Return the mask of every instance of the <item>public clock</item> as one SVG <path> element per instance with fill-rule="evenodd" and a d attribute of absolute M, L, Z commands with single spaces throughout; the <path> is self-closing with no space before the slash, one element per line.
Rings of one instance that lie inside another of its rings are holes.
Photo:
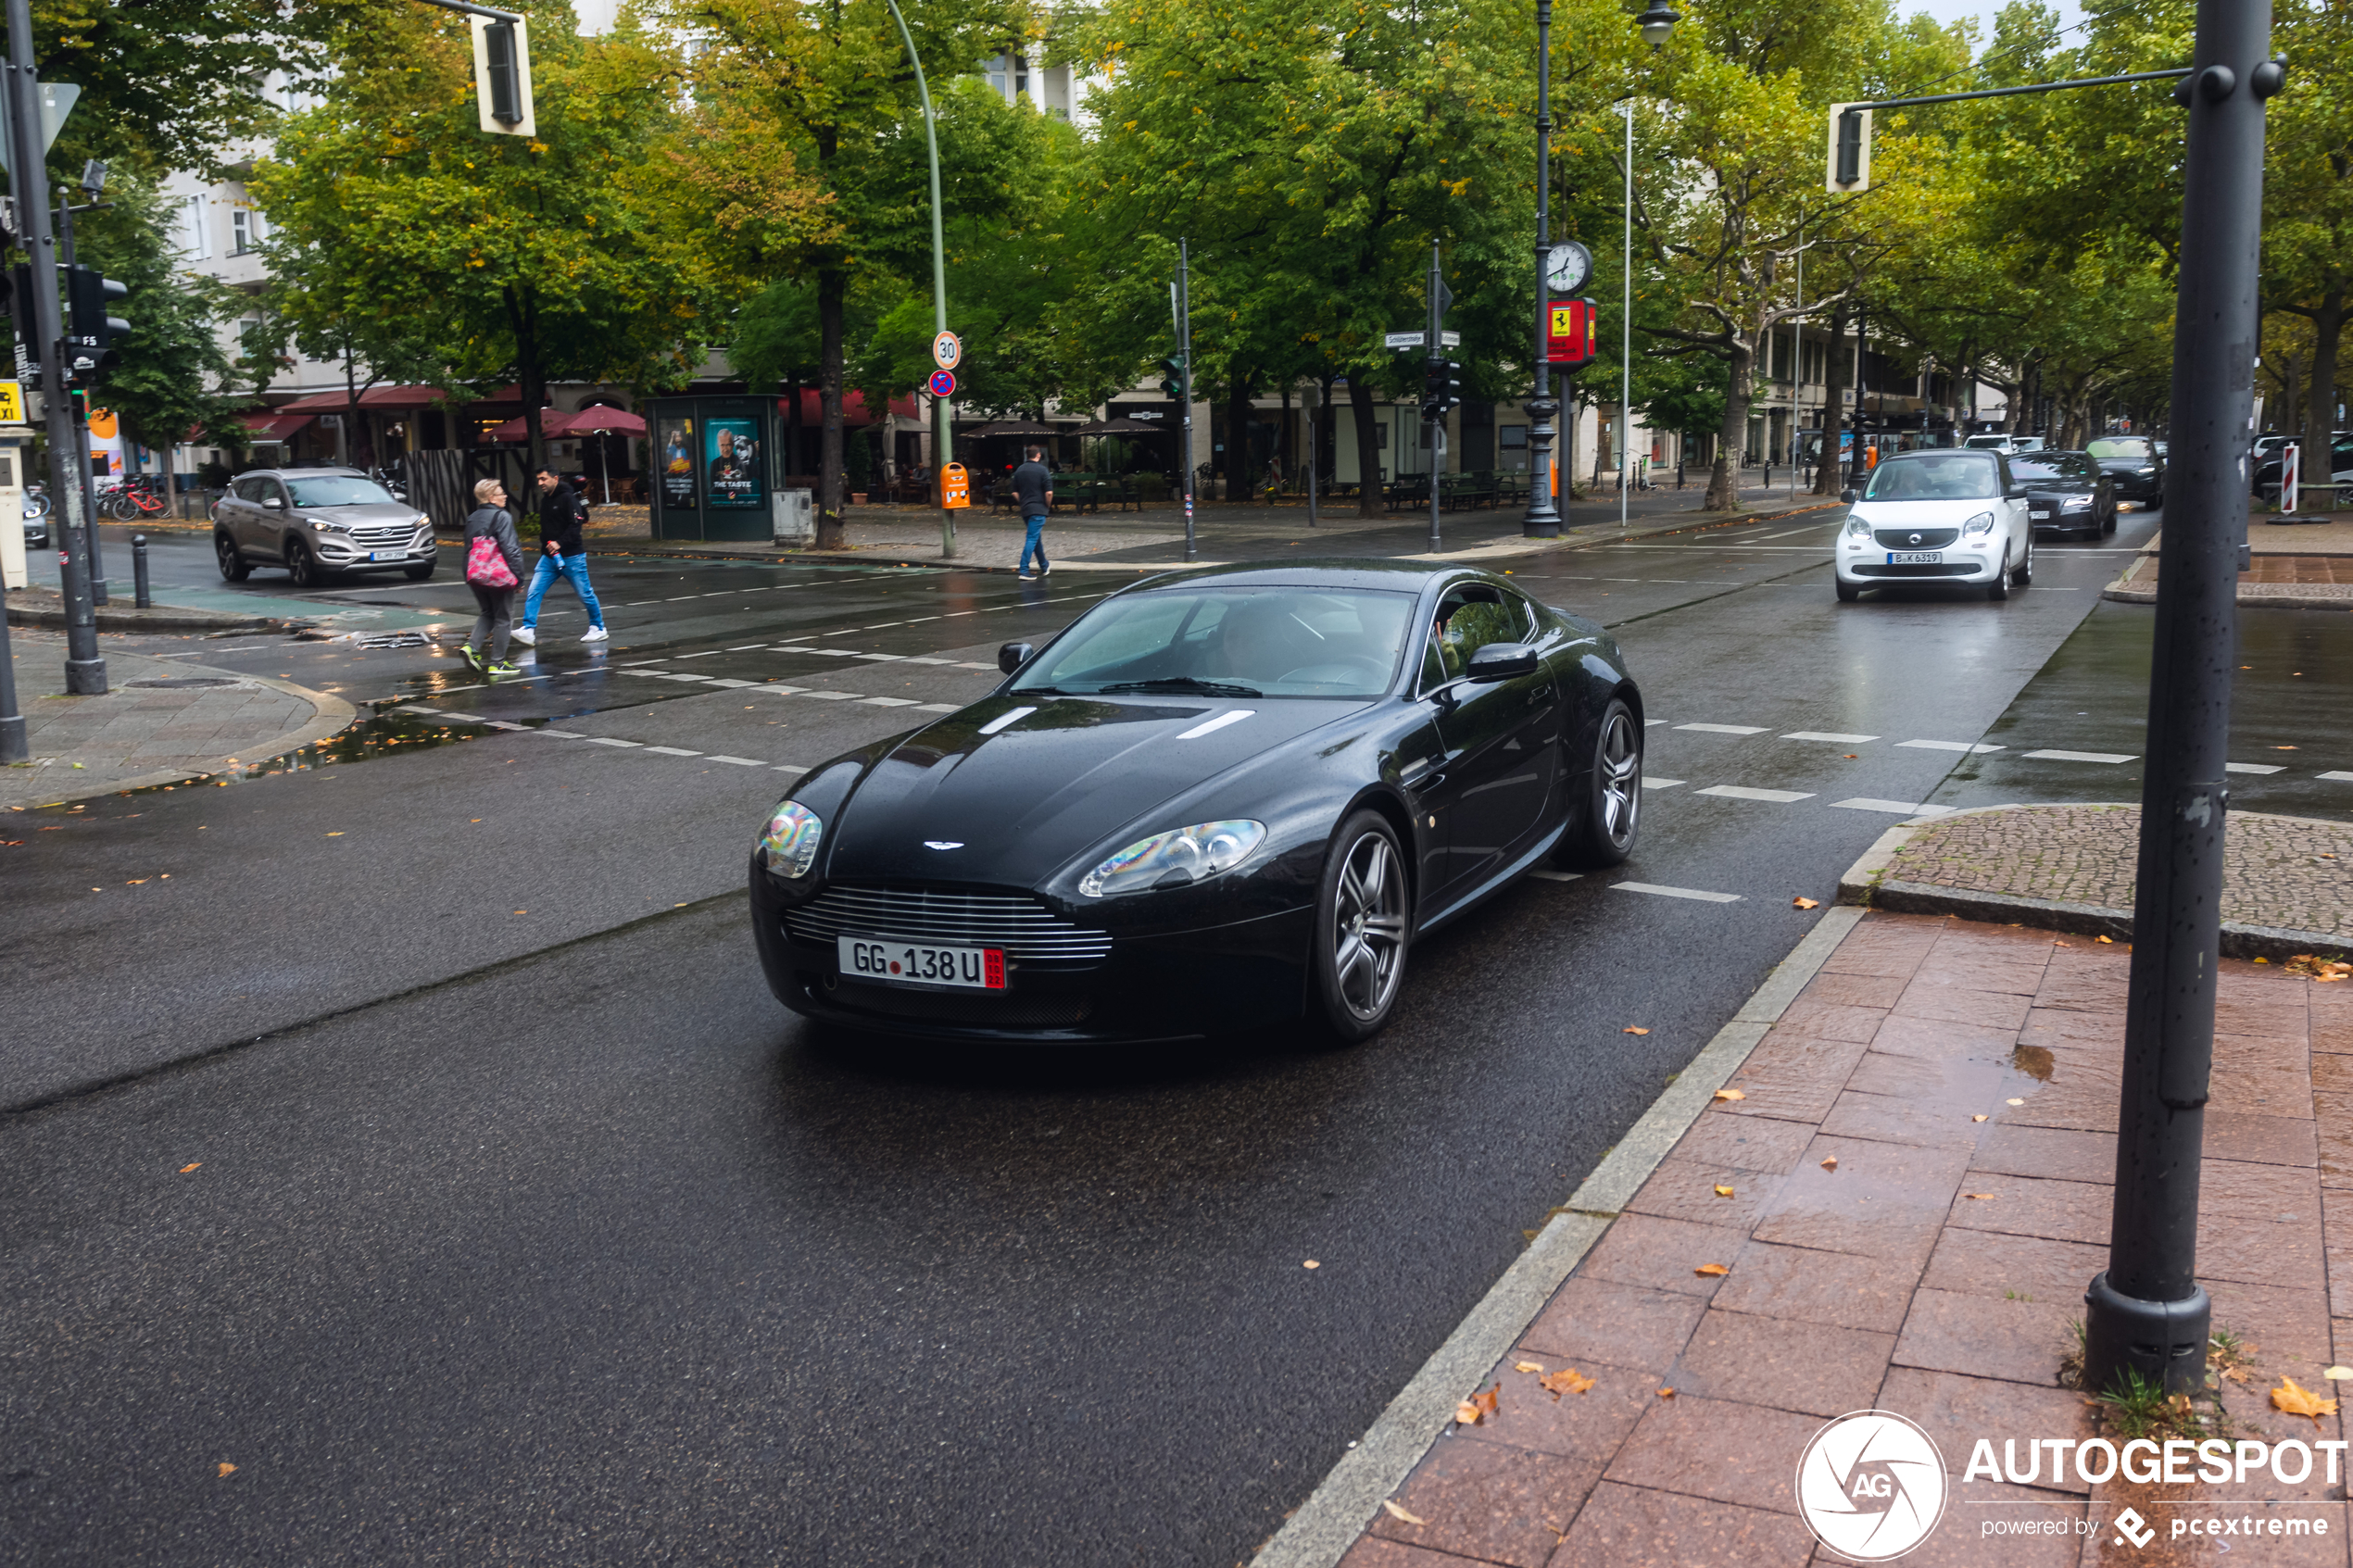
<path fill-rule="evenodd" d="M 1574 295 L 1583 287 L 1592 275 L 1592 266 L 1591 255 L 1583 245 L 1575 242 L 1562 242 L 1553 245 L 1546 256 L 1545 275 L 1548 287 L 1556 294 Z"/>

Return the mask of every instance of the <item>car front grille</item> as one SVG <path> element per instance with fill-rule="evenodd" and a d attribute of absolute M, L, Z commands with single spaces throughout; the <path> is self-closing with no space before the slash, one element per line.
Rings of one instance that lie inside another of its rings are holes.
<path fill-rule="evenodd" d="M 1951 545 L 1958 538 L 1959 532 L 1957 527 L 1911 529 L 1885 528 L 1875 530 L 1874 538 L 1882 548 L 1894 550 L 1936 549 Z"/>
<path fill-rule="evenodd" d="M 353 527 L 345 531 L 354 543 L 363 547 L 376 549 L 405 546 L 417 532 L 413 524 L 388 524 L 362 527 Z"/>
<path fill-rule="evenodd" d="M 809 903 L 786 911 L 786 932 L 798 941 L 825 947 L 843 935 L 901 938 L 915 941 L 999 947 L 1013 959 L 1093 960 L 1108 956 L 1113 944 L 1109 932 L 1087 929 L 1053 914 L 1034 895 L 836 885 L 827 888 Z"/>
<path fill-rule="evenodd" d="M 1892 564 L 1882 563 L 1866 563 L 1850 566 L 1847 570 L 1856 576 L 1888 578 L 1906 577 L 1928 578 L 1969 575 L 1981 569 L 1979 561 L 1965 559 L 1952 562 Z"/>
<path fill-rule="evenodd" d="M 1082 1023 L 1093 1013 L 1093 998 L 1082 996 L 1027 996 L 907 990 L 845 983 L 828 988 L 822 983 L 806 987 L 809 995 L 818 1004 L 884 1018 L 1010 1029 L 1071 1028 Z"/>

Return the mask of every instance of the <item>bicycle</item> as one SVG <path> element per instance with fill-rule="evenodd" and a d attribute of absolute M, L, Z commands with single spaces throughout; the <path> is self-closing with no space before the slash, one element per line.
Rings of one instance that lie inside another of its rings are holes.
<path fill-rule="evenodd" d="M 148 476 L 139 476 L 127 480 L 110 492 L 105 503 L 110 517 L 119 521 L 133 521 L 144 516 L 158 515 L 168 510 L 168 504 L 157 482 Z"/>

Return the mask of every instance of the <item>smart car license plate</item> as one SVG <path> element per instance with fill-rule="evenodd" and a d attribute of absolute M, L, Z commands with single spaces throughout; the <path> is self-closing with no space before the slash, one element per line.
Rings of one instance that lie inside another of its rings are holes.
<path fill-rule="evenodd" d="M 1889 552 L 1887 564 L 1940 564 L 1944 558 L 1941 551 L 1919 551 L 1915 552 Z"/>
<path fill-rule="evenodd" d="M 837 937 L 837 956 L 843 977 L 894 985 L 993 989 L 1006 989 L 1006 968 L 1001 948 L 938 945 L 884 938 L 844 935 Z"/>

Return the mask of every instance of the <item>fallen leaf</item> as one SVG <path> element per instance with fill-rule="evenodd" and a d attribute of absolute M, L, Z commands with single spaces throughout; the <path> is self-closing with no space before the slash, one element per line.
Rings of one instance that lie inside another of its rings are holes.
<path fill-rule="evenodd" d="M 1822 1168 L 1829 1171 L 1835 1171 L 1838 1167 L 1839 1162 L 1836 1156 L 1826 1157 L 1820 1163 Z"/>
<path fill-rule="evenodd" d="M 1800 896 L 1793 898 L 1792 902 L 1793 907 L 1800 909 L 1811 909 L 1818 907 L 1818 901 L 1814 899 Z"/>
<path fill-rule="evenodd" d="M 1320 1268 L 1320 1262 L 1316 1260 L 1311 1259 L 1303 1261 L 1302 1268 L 1309 1270 L 1315 1270 Z"/>
<path fill-rule="evenodd" d="M 1843 754 L 1843 759 L 1857 759 L 1860 754 Z"/>
<path fill-rule="evenodd" d="M 1676 1397 L 1676 1391 L 1672 1386 L 1658 1388 L 1657 1397 L 1664 1399 L 1670 1399 Z"/>
<path fill-rule="evenodd" d="M 1403 1522 L 1416 1525 L 1423 1525 L 1428 1524 L 1426 1519 L 1410 1512 L 1392 1499 L 1384 1499 L 1382 1506 L 1390 1514 Z"/>
<path fill-rule="evenodd" d="M 2324 1379 L 2339 1381 L 2353 1380 L 2353 1368 L 2343 1365 L 2334 1365 L 2325 1370 L 2322 1375 Z"/>
<path fill-rule="evenodd" d="M 2281 1385 L 2271 1391 L 2271 1399 L 2274 1407 L 2287 1413 L 2309 1416 L 2314 1419 L 2317 1426 L 2322 1416 L 2337 1413 L 2338 1400 L 2325 1399 L 2298 1386 L 2293 1380 L 2283 1375 Z"/>
<path fill-rule="evenodd" d="M 2273 749 L 2285 750 L 2295 750 L 2300 748 L 2295 746 L 2276 746 Z M 2302 672 L 2295 672 L 2299 675 Z"/>
<path fill-rule="evenodd" d="M 2024 1102 L 2021 1098 L 2012 1098 L 2007 1099 L 2006 1103 L 2014 1107 L 2019 1106 L 2022 1106 Z"/>
<path fill-rule="evenodd" d="M 1515 1370 L 1518 1373 L 1542 1374 L 1546 1370 L 1541 1363 L 1522 1361 L 1515 1363 Z"/>
<path fill-rule="evenodd" d="M 1982 1123 L 1988 1120 L 1988 1116 L 1983 1113 L 1973 1114 L 1971 1118 L 1973 1123 Z"/>
<path fill-rule="evenodd" d="M 330 837 L 336 836 L 345 836 L 344 833 L 340 831 L 327 833 L 325 835 Z"/>
<path fill-rule="evenodd" d="M 224 1478 L 235 1472 L 238 1467 L 233 1463 L 221 1461 L 218 1464 L 217 1478 Z"/>
<path fill-rule="evenodd" d="M 1967 1193 L 1962 1196 L 1968 1199 L 1979 1200 L 1992 1200 L 1996 1195 L 1990 1193 Z"/>
<path fill-rule="evenodd" d="M 1717 1195 L 1728 1198 L 1735 1196 L 1735 1190 L 1732 1186 L 1724 1185 L 1717 1185 L 1714 1189 Z"/>
<path fill-rule="evenodd" d="M 527 909 L 519 909 L 512 911 L 513 915 L 521 915 L 527 914 Z"/>
<path fill-rule="evenodd" d="M 202 1162 L 196 1161 L 188 1164 L 181 1168 L 179 1173 L 187 1173 L 199 1168 Z"/>
<path fill-rule="evenodd" d="M 1720 1088 L 1714 1093 L 1713 1098 L 1718 1101 L 1740 1101 L 1745 1098 L 1744 1091 L 1735 1088 Z"/>
<path fill-rule="evenodd" d="M 1498 1388 L 1491 1388 L 1481 1394 L 1477 1394 L 1460 1402 L 1455 1416 L 1456 1423 L 1464 1424 L 1478 1424 L 1484 1418 L 1496 1413 L 1498 1399 Z"/>
<path fill-rule="evenodd" d="M 2096 942 L 2100 944 L 2113 945 L 2113 938 L 2104 935 L 2096 937 Z"/>
<path fill-rule="evenodd" d="M 1540 1384 L 1557 1399 L 1565 1394 L 1583 1394 L 1595 1386 L 1596 1379 L 1580 1374 L 1575 1368 L 1563 1368 L 1556 1374 L 1539 1379 Z"/>
<path fill-rule="evenodd" d="M 1640 1026 L 1628 1026 L 1620 1032 L 1637 1035 L 1645 1035 L 1651 1032 L 1648 1028 Z"/>
<path fill-rule="evenodd" d="M 1703 1276 L 1723 1276 L 1729 1273 L 1729 1266 L 1718 1263 L 1711 1263 L 1698 1266 L 1694 1270 L 1695 1274 Z"/>

